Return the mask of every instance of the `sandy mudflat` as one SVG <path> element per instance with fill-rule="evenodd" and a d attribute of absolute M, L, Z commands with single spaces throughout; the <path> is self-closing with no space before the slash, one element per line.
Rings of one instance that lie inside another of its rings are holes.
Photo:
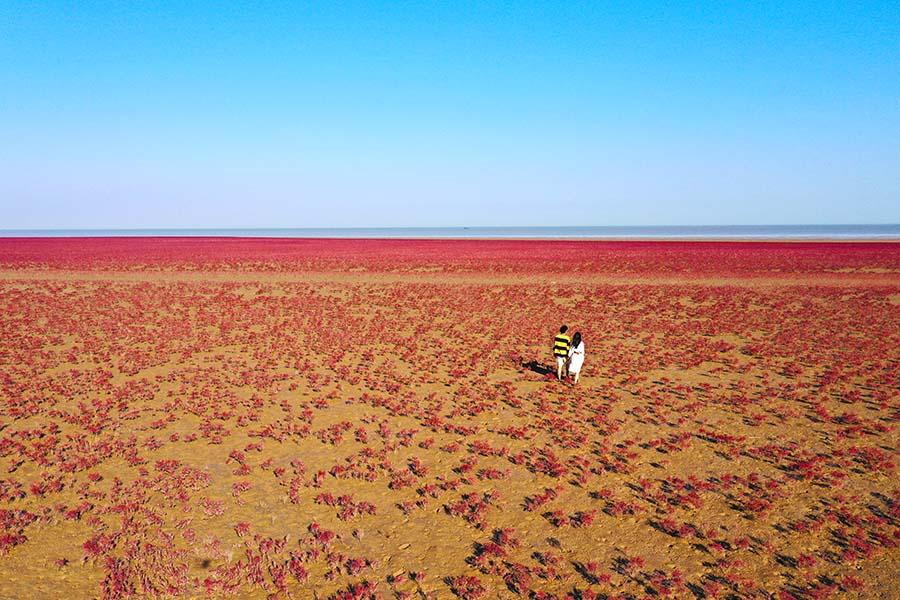
<path fill-rule="evenodd" d="M 475 241 L 122 239 L 118 240 L 0 240 L 0 598 L 182 597 L 409 598 L 623 597 L 724 598 L 900 598 L 900 482 L 896 473 L 900 395 L 900 244 Z M 587 359 L 579 386 L 556 382 L 544 372 L 554 331 L 563 321 L 586 337 Z"/>

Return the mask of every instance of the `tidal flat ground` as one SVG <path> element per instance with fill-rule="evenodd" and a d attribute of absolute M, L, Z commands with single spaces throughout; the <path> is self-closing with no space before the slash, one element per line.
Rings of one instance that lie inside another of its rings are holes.
<path fill-rule="evenodd" d="M 0 239 L 0 598 L 699 598 L 898 598 L 900 486 L 896 472 L 900 399 L 900 243 L 654 242 L 168 238 Z M 586 359 L 579 383 L 558 382 L 550 370 L 552 338 L 562 323 L 585 337 Z"/>

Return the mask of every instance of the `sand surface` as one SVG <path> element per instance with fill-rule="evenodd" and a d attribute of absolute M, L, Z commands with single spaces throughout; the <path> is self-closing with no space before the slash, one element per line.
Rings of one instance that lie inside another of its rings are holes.
<path fill-rule="evenodd" d="M 245 598 L 661 598 L 900 598 L 900 484 L 896 472 L 900 377 L 900 244 L 148 239 L 140 240 L 0 240 L 0 598 L 240 597 Z M 557 382 L 546 370 L 552 337 L 562 322 L 584 334 L 587 358 L 579 385 Z"/>

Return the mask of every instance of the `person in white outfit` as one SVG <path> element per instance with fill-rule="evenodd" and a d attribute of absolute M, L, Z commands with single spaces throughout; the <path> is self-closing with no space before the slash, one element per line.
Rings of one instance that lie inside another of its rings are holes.
<path fill-rule="evenodd" d="M 577 384 L 585 356 L 585 348 L 581 333 L 577 331 L 573 337 L 571 345 L 568 354 L 569 361 L 568 372 L 573 378 L 573 384 Z"/>

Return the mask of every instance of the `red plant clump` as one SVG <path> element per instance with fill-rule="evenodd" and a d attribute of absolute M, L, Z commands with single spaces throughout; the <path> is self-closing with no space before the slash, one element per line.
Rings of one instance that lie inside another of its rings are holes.
<path fill-rule="evenodd" d="M 479 529 L 485 529 L 487 522 L 487 510 L 500 499 L 500 494 L 495 490 L 481 493 L 465 493 L 457 501 L 445 506 L 446 511 L 453 516 L 460 516 L 470 523 L 474 525 Z"/>
<path fill-rule="evenodd" d="M 364 514 L 372 515 L 376 514 L 377 510 L 374 504 L 366 501 L 355 502 L 352 495 L 343 495 L 336 497 L 329 493 L 323 493 L 316 496 L 315 503 L 339 508 L 337 515 L 339 519 L 346 521 Z"/>
<path fill-rule="evenodd" d="M 464 575 L 451 577 L 448 582 L 453 593 L 463 600 L 477 600 L 486 597 L 487 591 L 485 587 L 477 577 Z"/>
<path fill-rule="evenodd" d="M 525 499 L 524 508 L 527 511 L 533 511 L 558 497 L 558 490 L 553 488 L 544 488 L 543 492 L 527 498 Z"/>

